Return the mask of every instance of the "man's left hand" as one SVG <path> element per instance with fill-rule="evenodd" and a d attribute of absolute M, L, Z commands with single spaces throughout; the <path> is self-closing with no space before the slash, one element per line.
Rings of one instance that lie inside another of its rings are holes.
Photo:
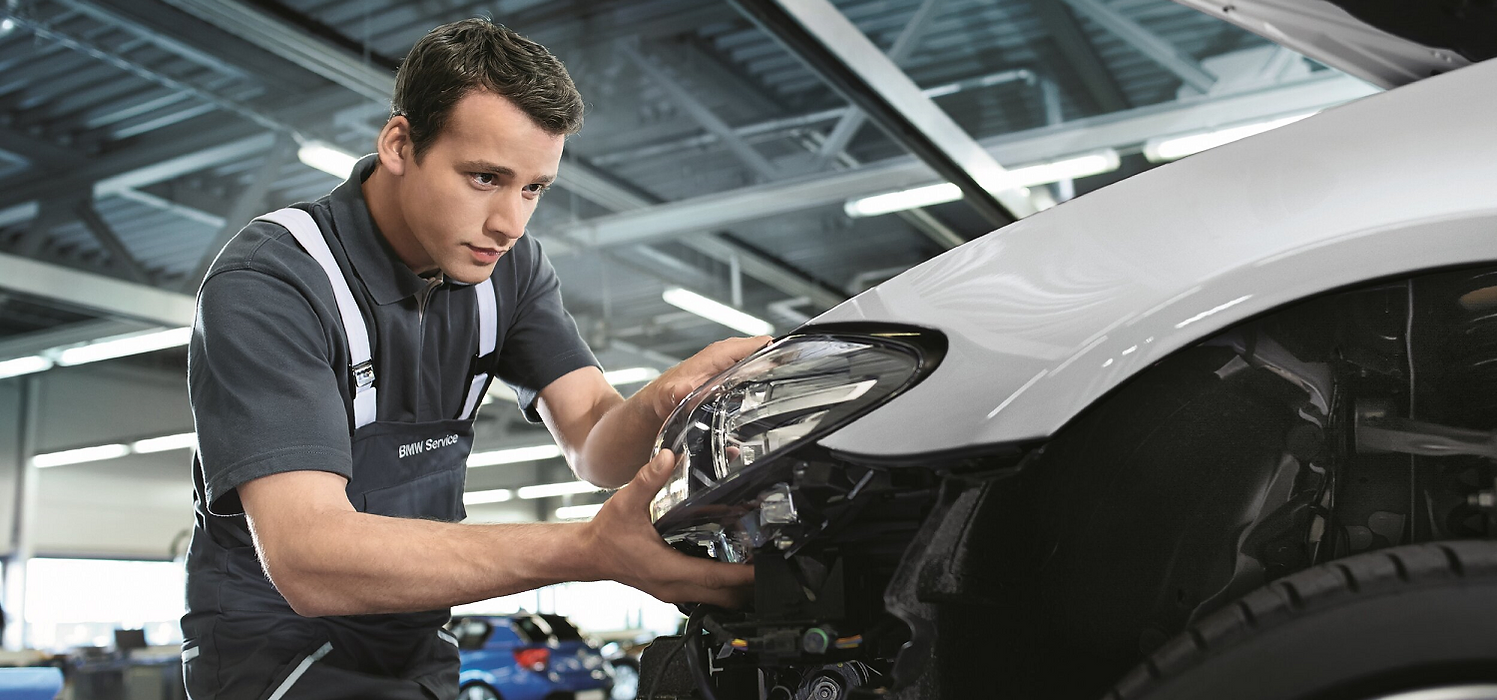
<path fill-rule="evenodd" d="M 660 421 L 667 419 L 676 406 L 697 388 L 710 379 L 766 345 L 772 339 L 768 336 L 730 338 L 713 343 L 665 372 L 649 386 L 651 403 Z"/>

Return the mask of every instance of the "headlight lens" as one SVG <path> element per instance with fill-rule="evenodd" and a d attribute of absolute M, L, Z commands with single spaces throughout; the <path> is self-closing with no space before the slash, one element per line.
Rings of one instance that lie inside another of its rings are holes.
<path fill-rule="evenodd" d="M 886 399 L 910 384 L 922 370 L 922 351 L 918 345 L 900 339 L 898 332 L 863 336 L 815 335 L 793 336 L 777 341 L 695 391 L 667 420 L 656 443 L 656 450 L 669 449 L 682 456 L 670 481 L 651 503 L 651 517 L 656 521 L 690 498 L 735 480 Z"/>

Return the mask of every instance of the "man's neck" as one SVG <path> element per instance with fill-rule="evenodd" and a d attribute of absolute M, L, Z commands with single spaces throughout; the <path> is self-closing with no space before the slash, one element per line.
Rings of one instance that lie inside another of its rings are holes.
<path fill-rule="evenodd" d="M 377 164 L 374 170 L 361 185 L 362 192 L 376 230 L 387 242 L 406 266 L 418 274 L 431 271 L 436 269 L 426 253 L 416 240 L 405 218 L 400 203 L 396 178 Z"/>

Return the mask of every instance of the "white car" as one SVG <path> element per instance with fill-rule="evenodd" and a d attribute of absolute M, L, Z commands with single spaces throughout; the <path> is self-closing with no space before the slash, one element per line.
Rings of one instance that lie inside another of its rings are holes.
<path fill-rule="evenodd" d="M 670 679 L 689 674 L 703 698 L 1030 698 L 1341 700 L 1497 698 L 1497 432 L 1497 60 L 1497 8 L 1491 0 L 1181 0 L 1390 90 L 1139 175 L 1016 223 L 931 260 L 827 312 L 699 389 L 667 423 L 659 446 L 687 456 L 653 506 L 658 530 L 680 549 L 756 567 L 756 604 L 747 612 L 695 609 L 686 635 L 656 644 L 645 655 L 641 689 L 658 697 L 693 692 Z"/>

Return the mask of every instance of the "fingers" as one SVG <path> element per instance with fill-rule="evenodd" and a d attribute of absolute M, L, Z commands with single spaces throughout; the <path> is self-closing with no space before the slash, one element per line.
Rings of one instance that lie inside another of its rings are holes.
<path fill-rule="evenodd" d="M 727 608 L 743 607 L 752 600 L 754 575 L 752 566 L 743 564 L 729 564 L 692 559 L 691 571 L 682 583 L 665 586 L 656 596 L 663 600 L 675 603 L 705 603 Z"/>
<path fill-rule="evenodd" d="M 752 337 L 737 337 L 727 339 L 714 343 L 715 349 L 731 357 L 735 362 L 751 354 L 766 345 L 772 340 L 772 336 L 754 336 Z"/>
<path fill-rule="evenodd" d="M 715 590 L 704 589 L 697 595 L 688 596 L 689 600 L 683 600 L 675 602 L 694 602 L 707 604 L 730 610 L 740 609 L 749 605 L 753 600 L 753 590 L 749 588 L 735 588 Z"/>
<path fill-rule="evenodd" d="M 639 498 L 648 501 L 668 482 L 677 462 L 677 455 L 668 449 L 662 449 L 645 466 L 640 469 L 632 481 L 624 487 L 623 491 L 628 491 L 627 495 L 622 492 L 614 497 L 623 496 L 629 499 Z"/>

